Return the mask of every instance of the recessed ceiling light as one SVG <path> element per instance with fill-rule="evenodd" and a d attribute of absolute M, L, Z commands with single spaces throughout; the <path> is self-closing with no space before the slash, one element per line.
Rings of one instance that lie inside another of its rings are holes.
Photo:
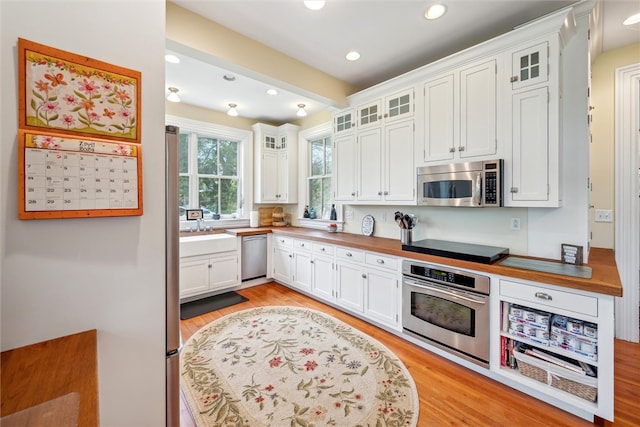
<path fill-rule="evenodd" d="M 177 56 L 170 54 L 166 54 L 165 57 L 165 61 L 171 63 L 175 64 L 180 62 L 180 60 Z"/>
<path fill-rule="evenodd" d="M 433 4 L 427 8 L 424 15 L 426 19 L 432 20 L 437 19 L 444 15 L 447 9 L 445 5 L 441 4 Z"/>
<path fill-rule="evenodd" d="M 319 10 L 323 8 L 325 4 L 325 0 L 304 0 L 304 4 L 308 9 L 313 10 Z"/>
<path fill-rule="evenodd" d="M 275 89 L 271 88 L 266 91 L 267 94 L 272 95 L 277 95 L 278 93 L 279 92 Z"/>
<path fill-rule="evenodd" d="M 227 81 L 235 81 L 236 79 L 236 77 L 232 75 L 228 74 L 226 74 L 222 77 Z"/>
<path fill-rule="evenodd" d="M 627 18 L 623 23 L 623 25 L 628 26 L 640 23 L 640 13 L 637 13 Z"/>
<path fill-rule="evenodd" d="M 350 61 L 355 61 L 359 59 L 360 58 L 360 54 L 356 51 L 351 51 L 346 54 L 346 59 Z"/>

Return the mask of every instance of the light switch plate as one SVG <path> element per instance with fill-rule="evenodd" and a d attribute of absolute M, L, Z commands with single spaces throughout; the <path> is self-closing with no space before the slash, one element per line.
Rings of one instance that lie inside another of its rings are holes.
<path fill-rule="evenodd" d="M 608 210 L 596 209 L 595 212 L 595 222 L 613 222 L 613 214 L 612 210 Z"/>

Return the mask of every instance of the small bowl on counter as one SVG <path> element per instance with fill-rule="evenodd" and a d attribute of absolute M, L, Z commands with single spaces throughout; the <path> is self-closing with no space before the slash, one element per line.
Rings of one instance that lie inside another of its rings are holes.
<path fill-rule="evenodd" d="M 329 224 L 327 227 L 327 231 L 331 233 L 333 233 L 337 232 L 338 228 L 336 224 Z"/>

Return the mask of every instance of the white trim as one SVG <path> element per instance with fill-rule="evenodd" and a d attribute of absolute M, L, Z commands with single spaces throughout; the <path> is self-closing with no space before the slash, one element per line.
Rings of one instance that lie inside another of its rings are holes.
<path fill-rule="evenodd" d="M 615 226 L 615 257 L 623 288 L 623 297 L 615 300 L 615 329 L 617 338 L 635 342 L 639 341 L 640 270 L 640 189 L 638 172 L 640 152 L 640 73 L 640 63 L 616 69 L 615 80 Z"/>
<path fill-rule="evenodd" d="M 249 219 L 249 214 L 253 209 L 253 132 L 208 122 L 204 122 L 170 115 L 165 115 L 166 125 L 173 125 L 177 126 L 181 129 L 197 133 L 213 133 L 222 137 L 240 141 L 241 145 L 241 154 L 242 162 L 239 166 L 238 175 L 240 178 L 240 185 L 241 197 L 239 209 L 239 217 L 245 219 Z"/>
<path fill-rule="evenodd" d="M 332 129 L 331 122 L 327 122 L 299 132 L 298 137 L 299 144 L 298 155 L 298 178 L 299 182 L 298 189 L 298 211 L 296 217 L 302 218 L 303 212 L 308 199 L 307 179 L 308 175 L 308 164 L 309 160 L 308 151 L 309 151 L 308 146 L 309 142 L 318 138 L 327 136 L 332 137 Z M 301 221 L 300 226 L 304 227 L 308 225 L 304 225 Z M 341 212 L 339 208 L 337 212 Z"/>

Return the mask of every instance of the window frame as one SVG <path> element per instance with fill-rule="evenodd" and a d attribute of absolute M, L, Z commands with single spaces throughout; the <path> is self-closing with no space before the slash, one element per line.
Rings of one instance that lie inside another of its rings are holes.
<path fill-rule="evenodd" d="M 202 137 L 214 138 L 218 140 L 229 140 L 238 142 L 238 203 L 238 213 L 236 218 L 223 218 L 219 220 L 212 220 L 215 224 L 223 227 L 231 225 L 244 226 L 245 221 L 248 225 L 249 213 L 253 208 L 253 189 L 251 183 L 253 182 L 252 151 L 253 133 L 249 131 L 220 125 L 213 123 L 199 121 L 166 115 L 166 124 L 178 126 L 181 133 L 190 133 Z M 198 166 L 189 161 L 188 167 L 189 183 L 189 199 L 191 203 L 198 191 L 198 172 L 191 169 Z M 197 138 L 195 143 L 191 143 L 188 148 L 190 159 L 197 158 Z M 182 172 L 179 176 L 186 176 Z M 180 221 L 189 224 L 192 222 Z"/>
<path fill-rule="evenodd" d="M 299 132 L 298 138 L 300 146 L 305 148 L 298 150 L 299 161 L 298 210 L 298 222 L 301 227 L 321 229 L 326 229 L 327 225 L 334 222 L 338 227 L 338 231 L 342 231 L 343 226 L 342 211 L 342 204 L 335 202 L 338 220 L 322 220 L 321 217 L 322 212 L 318 212 L 318 218 L 313 220 L 303 218 L 304 208 L 308 204 L 309 194 L 308 188 L 310 168 L 310 143 L 319 139 L 330 137 L 332 150 L 335 150 L 335 142 L 333 141 L 332 126 L 332 122 L 327 122 L 319 125 Z M 331 184 L 331 191 L 335 194 L 335 183 L 333 180 L 334 162 L 332 163 Z M 335 159 L 335 153 L 332 151 L 332 159 Z"/>

